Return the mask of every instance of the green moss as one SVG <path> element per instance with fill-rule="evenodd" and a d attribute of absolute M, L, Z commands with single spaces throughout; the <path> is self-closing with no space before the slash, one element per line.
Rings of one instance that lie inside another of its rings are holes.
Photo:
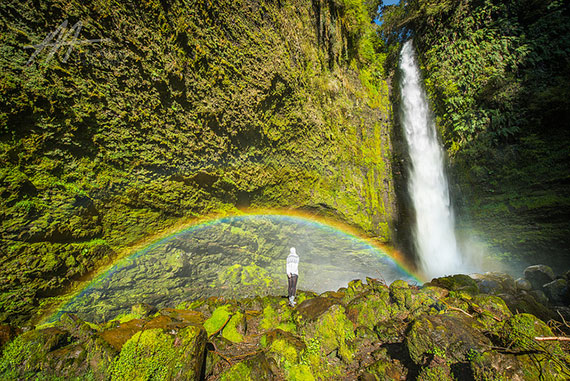
<path fill-rule="evenodd" d="M 389 288 L 390 293 L 390 297 L 395 304 L 396 309 L 394 309 L 395 314 L 400 310 L 404 310 L 408 308 L 412 305 L 412 295 L 411 290 L 406 282 L 402 280 L 397 280 L 391 284 Z"/>
<path fill-rule="evenodd" d="M 176 339 L 171 335 L 166 333 L 160 328 L 150 329 L 138 332 L 129 339 L 123 346 L 120 353 L 109 366 L 108 370 L 111 380 L 140 379 L 167 380 L 174 378 L 192 379 L 197 376 L 196 369 L 197 356 L 201 355 L 205 338 L 201 327 L 189 326 L 178 332 Z"/>
<path fill-rule="evenodd" d="M 288 376 L 287 379 L 293 381 L 314 381 L 315 379 L 311 369 L 308 365 L 301 364 L 297 364 L 290 367 L 287 372 Z"/>
<path fill-rule="evenodd" d="M 532 315 L 524 313 L 520 314 L 517 314 L 508 319 L 503 326 L 502 335 L 505 345 L 526 350 L 538 349 L 539 347 L 543 347 L 554 353 L 562 353 L 559 343 L 555 341 L 546 343 L 539 345 L 533 337 L 553 336 L 551 329 L 543 322 Z"/>
<path fill-rule="evenodd" d="M 222 332 L 222 336 L 227 339 L 234 343 L 238 343 L 243 341 L 243 335 L 238 332 L 238 326 L 244 326 L 244 314 L 238 311 L 238 312 L 234 313 L 224 328 Z"/>
<path fill-rule="evenodd" d="M 464 292 L 473 295 L 480 293 L 476 281 L 467 275 L 461 274 L 439 278 L 434 279 L 428 284 L 431 286 L 435 286 L 445 288 L 451 291 Z"/>
<path fill-rule="evenodd" d="M 417 378 L 418 381 L 453 381 L 454 379 L 450 374 L 450 369 L 440 366 L 436 366 L 434 367 L 426 367 L 422 368 Z"/>
<path fill-rule="evenodd" d="M 112 380 L 138 379 L 145 379 L 168 380 L 172 375 L 172 370 L 170 369 L 178 359 L 178 352 L 174 347 L 174 338 L 162 332 L 162 329 L 157 328 L 138 332 L 125 343 L 118 357 L 114 360 L 109 369 L 109 373 Z"/>
<path fill-rule="evenodd" d="M 218 331 L 230 320 L 231 315 L 232 305 L 228 304 L 216 308 L 212 314 L 212 316 L 204 322 L 204 327 L 208 335 L 209 336 Z"/>
<path fill-rule="evenodd" d="M 241 362 L 234 365 L 226 371 L 221 375 L 221 381 L 231 381 L 238 380 L 251 381 L 255 381 L 251 377 L 251 369 L 245 362 Z"/>
<path fill-rule="evenodd" d="M 263 310 L 263 317 L 261 321 L 260 325 L 264 330 L 268 330 L 273 328 L 277 326 L 279 322 L 279 317 L 277 313 L 274 308 L 270 305 L 267 305 Z"/>
<path fill-rule="evenodd" d="M 362 326 L 373 329 L 376 324 L 381 321 L 389 318 L 391 314 L 390 303 L 390 298 L 388 292 L 385 291 L 381 293 L 376 293 L 364 294 L 360 297 L 353 300 L 347 307 L 347 315 L 356 326 Z"/>
<path fill-rule="evenodd" d="M 2 356 L 0 359 L 0 376 L 6 379 L 16 379 L 20 376 L 19 369 L 23 364 L 26 370 L 33 374 L 37 365 L 46 354 L 41 341 L 36 338 L 37 332 L 29 332 L 21 335 L 7 345 L 2 352 Z"/>
<path fill-rule="evenodd" d="M 290 364 L 294 364 L 298 362 L 299 358 L 299 355 L 296 348 L 285 340 L 283 339 L 276 339 L 270 344 L 269 351 L 277 354 L 278 362 L 278 366 L 282 362 L 286 361 Z"/>
<path fill-rule="evenodd" d="M 333 305 L 322 315 L 317 320 L 313 327 L 306 329 L 307 335 L 310 331 L 313 337 L 320 343 L 321 348 L 326 355 L 336 349 L 343 360 L 348 363 L 351 361 L 354 355 L 355 349 L 350 346 L 350 341 L 355 338 L 354 331 L 354 327 L 351 321 L 346 317 L 344 307 L 337 305 Z"/>

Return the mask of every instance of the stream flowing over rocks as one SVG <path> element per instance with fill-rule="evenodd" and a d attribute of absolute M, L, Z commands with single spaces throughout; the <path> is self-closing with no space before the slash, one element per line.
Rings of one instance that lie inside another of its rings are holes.
<path fill-rule="evenodd" d="M 252 380 L 329 380 L 497 380 L 557 380 L 570 378 L 570 360 L 567 341 L 559 341 L 561 335 L 569 332 L 568 286 L 541 299 L 545 291 L 528 287 L 537 278 L 550 282 L 542 284 L 542 289 L 549 289 L 551 283 L 568 284 L 567 276 L 549 280 L 552 270 L 545 266 L 531 266 L 525 272 L 525 277 L 515 281 L 510 275 L 499 273 L 456 275 L 434 279 L 420 287 L 398 280 L 389 285 L 372 278 L 351 281 L 347 287 L 321 293 L 298 291 L 298 305 L 291 309 L 284 295 L 271 295 L 237 299 L 213 297 L 182 303 L 175 308 L 158 308 L 142 303 L 133 305 L 129 314 L 100 324 L 84 321 L 73 314 L 64 314 L 57 322 L 21 333 L 3 325 L 1 332 L 12 332 L 10 343 L 3 345 L 0 363 L 0 376 L 10 379 L 64 377 L 71 379 L 97 379 Z"/>

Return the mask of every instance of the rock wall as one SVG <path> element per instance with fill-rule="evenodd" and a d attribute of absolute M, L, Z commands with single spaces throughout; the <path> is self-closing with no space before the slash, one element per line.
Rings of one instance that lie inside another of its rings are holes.
<path fill-rule="evenodd" d="M 204 2 L 176 0 L 131 2 L 88 1 L 4 2 L 0 5 L 0 100 L 0 221 L 0 321 L 25 322 L 53 300 L 70 282 L 88 273 L 99 264 L 110 261 L 117 252 L 161 228 L 189 218 L 240 208 L 299 208 L 326 213 L 385 241 L 391 240 L 395 206 L 392 177 L 388 90 L 379 61 L 378 42 L 362 2 L 307 0 L 272 1 L 250 0 Z"/>

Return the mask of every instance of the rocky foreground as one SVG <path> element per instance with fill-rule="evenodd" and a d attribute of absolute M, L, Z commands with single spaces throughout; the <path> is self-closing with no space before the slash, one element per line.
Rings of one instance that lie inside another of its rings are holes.
<path fill-rule="evenodd" d="M 243 380 L 277 379 L 300 380 L 335 379 L 356 380 L 557 380 L 570 378 L 570 360 L 567 334 L 570 330 L 568 314 L 568 278 L 554 278 L 552 271 L 544 266 L 532 266 L 525 271 L 525 277 L 517 280 L 500 272 L 474 276 L 458 275 L 435 279 L 419 288 L 398 280 L 389 286 L 375 279 L 357 280 L 335 292 L 330 291 L 320 295 L 300 291 L 296 308 L 288 307 L 286 298 L 273 296 L 233 300 L 218 298 L 204 299 L 157 311 L 150 306 L 141 304 L 133 306 L 130 314 L 102 324 L 84 322 L 74 315 L 66 314 L 57 323 L 23 332 L 15 327 L 3 326 L 0 335 L 2 354 L 0 361 L 0 379 L 57 379 L 132 380 L 136 379 Z"/>

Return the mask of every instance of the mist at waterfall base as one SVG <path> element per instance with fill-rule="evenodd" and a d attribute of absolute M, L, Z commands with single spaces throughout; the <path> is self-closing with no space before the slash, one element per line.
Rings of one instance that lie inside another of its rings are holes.
<path fill-rule="evenodd" d="M 285 296 L 287 291 L 286 260 L 290 247 L 295 247 L 300 256 L 298 289 L 319 293 L 347 286 L 349 281 L 368 277 L 383 280 L 388 284 L 397 279 L 403 279 L 411 283 L 418 283 L 417 279 L 385 253 L 364 241 L 330 226 L 302 218 L 278 215 L 250 215 L 225 218 L 186 229 L 155 243 L 125 259 L 94 281 L 53 316 L 49 321 L 55 321 L 63 312 L 71 312 L 88 321 L 99 322 L 130 312 L 131 306 L 138 303 L 147 303 L 158 308 L 175 307 L 180 303 L 213 296 L 235 299 L 268 295 Z"/>
<path fill-rule="evenodd" d="M 410 163 L 409 170 L 408 191 L 416 217 L 413 229 L 413 237 L 421 271 L 426 278 L 431 278 L 459 273 L 471 273 L 479 270 L 477 251 L 466 255 L 467 250 L 461 251 L 455 234 L 455 222 L 445 170 L 445 158 L 443 149 L 437 135 L 433 116 L 430 110 L 418 65 L 416 61 L 412 39 L 404 44 L 400 54 L 400 63 L 401 120 L 408 148 Z M 475 239 L 470 239 L 472 245 Z"/>

